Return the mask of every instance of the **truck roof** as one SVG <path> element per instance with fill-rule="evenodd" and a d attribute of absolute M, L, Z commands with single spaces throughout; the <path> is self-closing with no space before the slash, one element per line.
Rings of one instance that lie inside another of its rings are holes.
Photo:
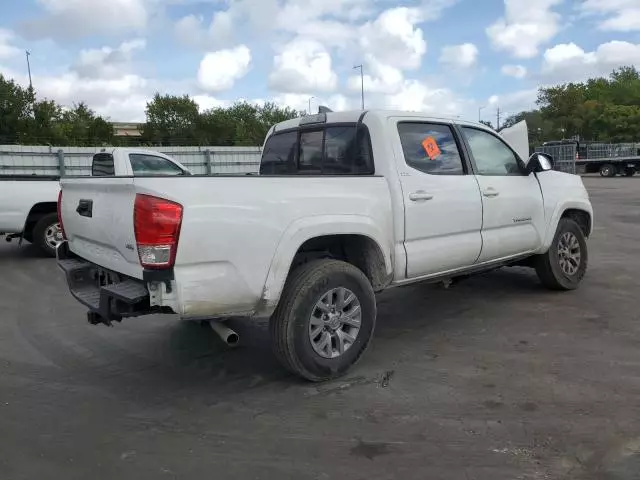
<path fill-rule="evenodd" d="M 471 125 L 485 129 L 489 128 L 481 123 L 462 120 L 454 116 L 445 116 L 447 115 L 438 116 L 430 115 L 423 112 L 415 112 L 396 110 L 371 109 L 373 110 L 356 110 L 336 112 L 326 112 L 326 123 L 346 123 L 357 122 L 364 112 L 369 117 L 373 116 L 385 120 L 392 117 L 414 117 L 426 121 L 442 122 L 443 121 L 466 125 Z M 271 132 L 276 132 L 280 130 L 298 127 L 304 119 L 310 116 L 299 117 L 276 124 Z"/>

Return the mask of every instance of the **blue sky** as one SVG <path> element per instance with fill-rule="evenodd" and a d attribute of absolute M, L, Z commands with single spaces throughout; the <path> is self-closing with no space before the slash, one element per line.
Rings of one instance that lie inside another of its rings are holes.
<path fill-rule="evenodd" d="M 494 119 L 498 107 L 508 114 L 534 106 L 537 87 L 602 75 L 621 65 L 640 65 L 640 0 L 387 0 L 112 0 L 104 3 L 93 0 L 4 0 L 0 28 L 0 73 L 27 84 L 24 49 L 30 50 L 34 85 L 39 94 L 68 105 L 83 100 L 100 113 L 116 121 L 143 121 L 145 103 L 156 92 L 192 95 L 203 108 L 228 104 L 239 99 L 258 102 L 271 101 L 305 110 L 311 97 L 314 110 L 320 102 L 335 109 L 358 108 L 360 101 L 360 80 L 352 65 L 364 64 L 366 107 L 387 107 L 477 118 L 480 106 L 485 119 Z"/>

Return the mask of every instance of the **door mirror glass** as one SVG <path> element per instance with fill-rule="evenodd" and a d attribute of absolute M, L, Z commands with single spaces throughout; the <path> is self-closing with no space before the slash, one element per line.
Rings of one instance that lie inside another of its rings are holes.
<path fill-rule="evenodd" d="M 536 152 L 531 156 L 527 165 L 529 172 L 541 172 L 551 170 L 553 169 L 553 158 L 549 155 L 544 153 Z"/>

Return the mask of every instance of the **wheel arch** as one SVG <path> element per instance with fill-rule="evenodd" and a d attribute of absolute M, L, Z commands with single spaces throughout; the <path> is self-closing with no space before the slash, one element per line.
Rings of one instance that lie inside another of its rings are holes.
<path fill-rule="evenodd" d="M 57 212 L 57 202 L 40 202 L 33 205 L 27 215 L 23 231 L 23 236 L 26 240 L 31 242 L 32 240 L 33 229 L 40 219 L 45 215 Z"/>
<path fill-rule="evenodd" d="M 592 218 L 591 213 L 581 209 L 573 208 L 566 208 L 563 212 L 560 218 L 568 218 L 575 221 L 580 227 L 586 238 L 590 236 L 592 232 Z"/>
<path fill-rule="evenodd" d="M 317 258 L 333 258 L 343 260 L 357 267 L 367 276 L 375 291 L 383 290 L 391 281 L 393 274 L 392 243 L 385 232 L 378 228 L 371 218 L 361 216 L 346 215 L 342 216 L 313 217 L 294 222 L 283 234 L 270 265 L 261 298 L 261 303 L 256 310 L 259 315 L 271 315 L 277 306 L 287 278 L 292 270 L 298 265 Z"/>
<path fill-rule="evenodd" d="M 550 247 L 557 230 L 559 222 L 563 218 L 569 218 L 577 222 L 587 238 L 593 233 L 593 210 L 587 199 L 583 201 L 574 201 L 565 203 L 556 207 L 546 232 L 541 253 L 546 252 Z"/>

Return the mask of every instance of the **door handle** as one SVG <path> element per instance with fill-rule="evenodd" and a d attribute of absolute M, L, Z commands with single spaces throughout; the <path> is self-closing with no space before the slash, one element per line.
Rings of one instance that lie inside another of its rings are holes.
<path fill-rule="evenodd" d="M 487 190 L 483 192 L 483 196 L 486 197 L 490 198 L 499 196 L 499 192 L 494 190 Z"/>
<path fill-rule="evenodd" d="M 80 199 L 76 211 L 80 216 L 88 217 L 91 218 L 92 216 L 92 212 L 93 200 Z"/>
<path fill-rule="evenodd" d="M 423 191 L 419 191 L 409 194 L 409 199 L 412 201 L 425 201 L 433 199 L 433 195 Z"/>

